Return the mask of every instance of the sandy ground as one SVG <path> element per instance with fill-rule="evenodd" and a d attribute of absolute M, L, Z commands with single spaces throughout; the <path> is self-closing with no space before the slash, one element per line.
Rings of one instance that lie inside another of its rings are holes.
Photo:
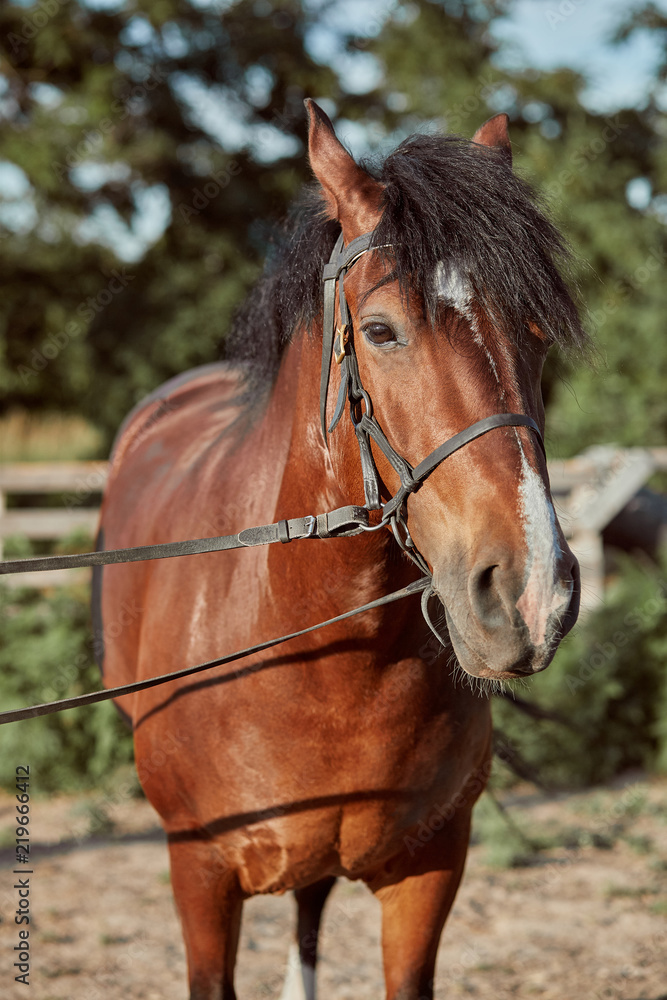
<path fill-rule="evenodd" d="M 502 821 L 489 841 L 472 846 L 466 876 L 440 946 L 437 997 L 536 998 L 559 1000 L 667 1000 L 667 782 L 633 779 L 621 787 L 547 799 L 528 788 L 505 800 L 511 819 L 524 831 L 547 846 L 522 867 L 498 868 L 491 865 L 492 853 L 510 833 Z M 0 796 L 2 882 L 0 886 L 0 997 L 39 1000 L 186 1000 L 184 951 L 170 889 L 165 841 L 151 808 L 144 800 L 130 799 L 101 809 L 100 797 L 36 799 L 31 802 L 30 927 L 30 987 L 13 981 L 19 927 L 14 923 L 18 894 L 13 873 L 14 798 Z M 339 882 L 327 905 L 319 970 L 320 1000 L 378 1000 L 383 996 L 378 905 L 363 885 Z M 287 897 L 257 897 L 246 904 L 236 984 L 240 1000 L 269 1000 L 280 995 L 294 918 L 294 899 Z"/>

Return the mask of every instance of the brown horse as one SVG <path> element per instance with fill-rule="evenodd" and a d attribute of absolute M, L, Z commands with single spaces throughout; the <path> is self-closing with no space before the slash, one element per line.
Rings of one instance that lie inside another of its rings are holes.
<path fill-rule="evenodd" d="M 104 682 L 113 686 L 202 661 L 331 617 L 431 572 L 443 647 L 436 649 L 415 597 L 371 611 L 241 663 L 120 699 L 133 726 L 139 778 L 168 835 L 173 888 L 187 946 L 191 1000 L 234 999 L 233 975 L 244 898 L 295 889 L 304 995 L 313 1000 L 317 928 L 327 894 L 337 876 L 363 880 L 381 902 L 386 997 L 394 1000 L 432 998 L 437 943 L 464 869 L 471 811 L 489 773 L 491 727 L 487 679 L 525 676 L 544 669 L 578 613 L 577 567 L 553 512 L 540 433 L 544 421 L 539 378 L 548 346 L 582 340 L 577 312 L 557 269 L 564 245 L 512 169 L 506 115 L 495 116 L 469 140 L 418 135 L 403 143 L 374 174 L 358 166 L 337 139 L 326 116 L 310 101 L 310 161 L 319 184 L 300 207 L 230 337 L 230 360 L 186 374 L 158 390 L 129 416 L 116 444 L 101 520 L 103 546 L 109 548 L 215 535 L 364 502 L 371 508 L 374 483 L 385 503 L 408 481 L 392 522 L 407 559 L 382 512 L 370 516 L 381 528 L 344 537 L 108 567 L 97 578 L 105 643 Z M 410 470 L 452 436 L 491 416 L 478 435 L 410 486 Z M 371 233 L 338 275 L 338 295 L 322 310 L 322 273 L 336 241 L 339 261 L 352 240 Z M 323 437 L 317 403 L 322 389 L 327 424 L 333 421 L 340 385 L 351 401 L 351 416 Z M 326 354 L 323 384 L 320 359 L 334 305 L 339 324 L 334 361 Z M 382 433 L 361 433 L 372 409 Z M 121 630 L 124 603 L 141 610 Z"/>

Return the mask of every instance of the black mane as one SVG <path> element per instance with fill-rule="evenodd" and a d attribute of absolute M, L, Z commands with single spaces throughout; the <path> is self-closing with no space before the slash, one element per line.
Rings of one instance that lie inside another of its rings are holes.
<path fill-rule="evenodd" d="M 385 209 L 373 241 L 379 247 L 391 245 L 388 259 L 405 295 L 416 289 L 422 294 L 429 316 L 437 312 L 435 272 L 439 261 L 450 263 L 468 275 L 477 299 L 518 338 L 530 322 L 536 323 L 550 342 L 567 348 L 584 346 L 586 339 L 577 308 L 559 269 L 569 266 L 571 255 L 566 242 L 542 211 L 537 194 L 526 182 L 515 176 L 502 156 L 462 138 L 416 135 L 403 142 L 378 169 L 364 167 L 385 185 Z M 341 228 L 337 222 L 325 219 L 318 185 L 307 188 L 269 253 L 263 274 L 237 315 L 225 345 L 226 358 L 248 362 L 253 384 L 271 382 L 277 372 L 282 352 L 294 332 L 303 327 L 310 329 L 322 310 L 322 272 Z"/>

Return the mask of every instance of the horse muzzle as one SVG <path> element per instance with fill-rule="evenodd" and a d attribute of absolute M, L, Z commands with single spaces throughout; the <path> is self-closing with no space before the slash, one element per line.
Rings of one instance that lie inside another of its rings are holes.
<path fill-rule="evenodd" d="M 464 586 L 452 586 L 452 579 L 435 572 L 433 593 L 442 601 L 449 640 L 460 666 L 471 676 L 489 679 L 509 679 L 528 676 L 539 672 L 549 665 L 561 640 L 577 621 L 580 597 L 580 580 L 578 563 L 567 546 L 550 580 L 529 580 L 527 585 L 524 577 L 515 571 L 511 562 L 480 560 L 469 570 Z"/>

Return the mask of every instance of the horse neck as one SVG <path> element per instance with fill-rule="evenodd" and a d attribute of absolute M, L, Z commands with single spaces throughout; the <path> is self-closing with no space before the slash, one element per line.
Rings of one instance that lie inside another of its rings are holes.
<path fill-rule="evenodd" d="M 317 513 L 350 504 L 363 504 L 363 487 L 360 469 L 358 448 L 352 425 L 344 416 L 334 433 L 324 441 L 320 426 L 319 403 L 321 364 L 321 338 L 316 330 L 312 336 L 302 332 L 294 338 L 286 350 L 273 394 L 272 405 L 279 412 L 292 411 L 289 448 L 284 477 L 284 490 L 292 494 L 295 488 L 307 504 L 318 505 Z M 338 392 L 338 386 L 334 377 L 329 391 L 332 396 Z"/>

